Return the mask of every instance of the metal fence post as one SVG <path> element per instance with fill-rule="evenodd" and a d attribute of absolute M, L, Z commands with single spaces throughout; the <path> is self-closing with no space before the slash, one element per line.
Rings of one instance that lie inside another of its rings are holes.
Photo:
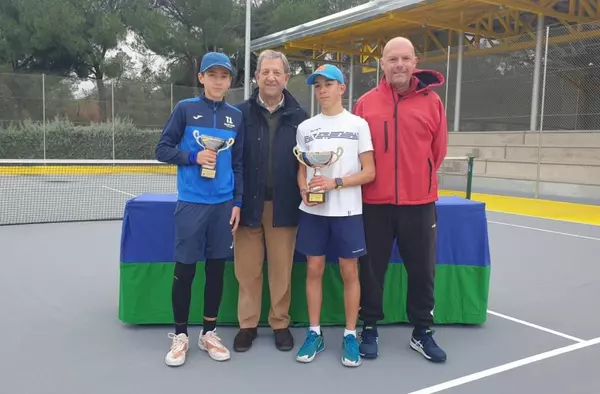
<path fill-rule="evenodd" d="M 114 85 L 114 81 L 112 81 L 111 84 L 111 106 L 112 128 L 112 158 L 114 161 L 116 157 L 115 150 L 116 152 L 115 143 L 115 104 Z"/>
<path fill-rule="evenodd" d="M 42 74 L 42 96 L 43 128 L 43 159 L 46 160 L 46 104 L 45 91 L 46 93 L 45 84 L 45 74 Z"/>
<path fill-rule="evenodd" d="M 452 46 L 448 45 L 447 50 L 447 58 L 446 73 L 445 94 L 444 105 L 446 113 L 447 115 L 448 99 L 449 90 L 450 74 L 450 61 L 451 47 Z"/>
<path fill-rule="evenodd" d="M 463 67 L 464 41 L 464 33 L 461 31 L 459 35 L 458 58 L 456 76 L 457 78 L 455 96 L 454 121 L 453 131 L 458 132 L 460 128 L 461 97 L 462 79 Z"/>
<path fill-rule="evenodd" d="M 537 123 L 538 110 L 539 96 L 540 74 L 541 63 L 542 37 L 544 18 L 543 14 L 539 14 L 538 17 L 536 33 L 536 42 L 533 78 L 532 95 L 530 119 L 530 131 L 535 131 Z"/>
<path fill-rule="evenodd" d="M 349 85 L 348 96 L 349 97 L 348 104 L 348 112 L 352 112 L 353 107 L 354 83 L 354 70 L 355 64 L 354 59 L 354 55 L 350 55 L 349 81 Z"/>
<path fill-rule="evenodd" d="M 540 126 L 538 136 L 538 146 L 537 169 L 536 181 L 535 196 L 537 198 L 539 198 L 539 193 L 541 165 L 542 137 L 544 117 L 545 104 L 546 90 L 547 72 L 548 54 L 549 32 L 550 27 L 547 25 L 546 29 L 544 61 L 543 79 L 542 86 L 542 96 L 541 107 Z"/>
<path fill-rule="evenodd" d="M 310 85 L 310 108 L 311 106 L 310 115 L 311 117 L 315 115 L 315 106 L 314 85 Z M 312 60 L 312 72 L 315 72 L 316 68 L 316 60 Z M 314 59 L 314 55 L 313 53 L 313 57 Z"/>

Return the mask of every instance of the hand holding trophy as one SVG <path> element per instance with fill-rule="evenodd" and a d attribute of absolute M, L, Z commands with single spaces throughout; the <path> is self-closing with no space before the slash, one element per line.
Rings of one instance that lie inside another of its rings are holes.
<path fill-rule="evenodd" d="M 218 154 L 220 152 L 230 148 L 234 144 L 235 140 L 234 138 L 230 138 L 227 140 L 217 137 L 206 135 L 201 135 L 198 130 L 194 130 L 193 135 L 197 143 L 205 149 L 214 151 Z M 212 165 L 205 164 L 201 166 L 201 176 L 207 178 L 213 179 L 216 178 L 216 162 Z"/>
<path fill-rule="evenodd" d="M 329 166 L 338 161 L 343 153 L 343 148 L 338 146 L 337 151 L 303 152 L 296 146 L 293 150 L 294 154 L 299 162 L 309 168 L 313 168 L 315 177 L 321 175 L 319 169 Z M 326 192 L 319 189 L 311 189 L 308 193 L 307 198 L 308 202 L 315 203 L 322 203 L 326 202 Z"/>

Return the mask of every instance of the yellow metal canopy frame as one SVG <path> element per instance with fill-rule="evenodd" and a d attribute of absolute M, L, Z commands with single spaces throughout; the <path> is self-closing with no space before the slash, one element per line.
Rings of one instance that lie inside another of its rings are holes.
<path fill-rule="evenodd" d="M 379 58 L 384 44 L 391 38 L 400 35 L 410 38 L 422 60 L 437 61 L 448 58 L 447 48 L 457 46 L 461 36 L 464 41 L 464 56 L 479 55 L 486 53 L 499 53 L 536 47 L 536 27 L 542 16 L 545 25 L 565 25 L 558 35 L 553 34 L 548 43 L 565 43 L 574 40 L 574 34 L 578 40 L 600 36 L 600 0 L 423 0 L 383 1 L 379 0 L 255 40 L 251 44 L 251 51 L 259 52 L 265 49 L 279 49 L 292 57 L 317 60 L 327 54 L 341 61 L 343 55 L 355 55 L 360 64 L 372 64 L 373 59 Z M 599 24 L 596 28 L 581 29 L 581 24 Z M 481 45 L 482 39 L 487 39 L 485 47 Z"/>

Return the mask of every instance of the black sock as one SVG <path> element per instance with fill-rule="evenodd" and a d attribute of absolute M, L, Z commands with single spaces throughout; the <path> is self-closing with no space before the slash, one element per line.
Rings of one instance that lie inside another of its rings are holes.
<path fill-rule="evenodd" d="M 429 331 L 429 327 L 425 326 L 415 326 L 415 329 L 414 327 L 412 336 L 422 336 L 428 329 Z"/>
<path fill-rule="evenodd" d="M 363 326 L 365 330 L 366 329 L 372 329 L 376 330 L 377 329 L 377 325 L 376 322 L 372 321 L 365 321 Z"/>
<path fill-rule="evenodd" d="M 188 335 L 187 327 L 187 323 L 177 323 L 176 321 L 175 326 L 175 334 L 178 335 L 182 333 L 186 335 Z"/>
<path fill-rule="evenodd" d="M 207 333 L 205 332 L 214 331 L 216 328 L 216 320 L 211 321 L 204 319 L 203 320 L 203 334 Z"/>

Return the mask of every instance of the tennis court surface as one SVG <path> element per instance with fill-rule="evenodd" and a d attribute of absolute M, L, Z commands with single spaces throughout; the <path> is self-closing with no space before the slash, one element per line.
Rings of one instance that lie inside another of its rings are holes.
<path fill-rule="evenodd" d="M 165 366 L 163 359 L 170 344 L 167 334 L 171 326 L 136 327 L 125 326 L 117 320 L 118 305 L 120 221 L 57 223 L 11 226 L 0 226 L 0 246 L 3 271 L 0 277 L 0 309 L 4 318 L 0 330 L 5 342 L 0 363 L 0 392 L 25 394 L 106 393 L 115 394 L 137 392 L 148 394 L 171 392 L 318 393 L 378 391 L 400 393 L 508 393 L 592 394 L 598 392 L 600 376 L 596 371 L 600 354 L 600 316 L 597 312 L 600 292 L 600 227 L 502 213 L 488 212 L 492 269 L 488 322 L 478 327 L 454 326 L 436 326 L 436 338 L 450 356 L 445 364 L 431 364 L 408 348 L 411 328 L 404 325 L 381 328 L 380 357 L 376 360 L 365 360 L 361 368 L 347 369 L 339 363 L 342 327 L 324 328 L 327 348 L 311 365 L 298 364 L 294 359 L 294 352 L 283 353 L 275 350 L 270 329 L 262 328 L 252 350 L 243 354 L 232 353 L 232 359 L 225 363 L 213 362 L 195 346 L 200 327 L 191 328 L 191 348 L 186 365 L 175 370 Z M 94 192 L 85 194 L 87 201 L 76 207 L 70 194 L 38 195 L 19 180 L 23 201 L 2 195 L 3 204 L 15 204 L 0 211 L 3 215 L 16 209 L 31 210 L 32 222 L 60 210 L 63 217 L 68 214 L 88 219 L 93 212 L 106 219 L 111 208 L 121 216 L 125 200 L 142 191 L 169 192 L 175 178 L 158 173 L 150 176 L 119 178 L 119 174 L 105 176 L 103 180 L 114 179 L 114 183 L 98 185 L 98 178 L 82 174 L 78 186 L 91 178 Z M 224 327 L 217 330 L 230 349 L 237 329 Z M 297 349 L 303 339 L 304 329 L 293 329 Z M 54 201 L 42 209 L 37 205 L 46 200 Z M 65 185 L 58 182 L 51 185 L 58 190 Z"/>

